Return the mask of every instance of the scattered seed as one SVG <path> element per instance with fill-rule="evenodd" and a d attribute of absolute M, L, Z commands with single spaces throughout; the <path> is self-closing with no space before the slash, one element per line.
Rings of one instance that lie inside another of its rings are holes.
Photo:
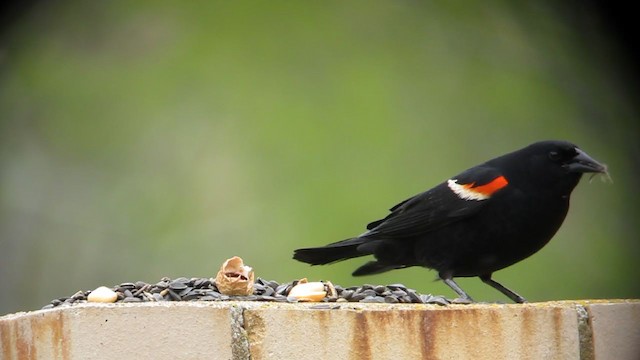
<path fill-rule="evenodd" d="M 346 300 L 348 300 L 350 301 L 354 293 L 354 290 L 346 289 L 348 290 L 343 290 L 340 295 L 340 296 Z"/>
<path fill-rule="evenodd" d="M 221 296 L 223 295 L 216 291 L 212 291 L 210 290 L 205 292 L 205 296 L 208 296 L 213 297 L 217 299 L 221 298 Z"/>
<path fill-rule="evenodd" d="M 429 294 L 420 294 L 419 296 L 422 302 L 423 303 L 427 304 L 431 302 L 432 296 Z"/>
<path fill-rule="evenodd" d="M 276 287 L 275 292 L 280 295 L 284 295 L 288 294 L 287 287 L 288 289 L 289 284 L 285 283 Z"/>
<path fill-rule="evenodd" d="M 382 294 L 383 292 L 387 291 L 387 287 L 380 285 L 376 286 L 375 286 L 373 290 L 378 294 Z"/>
<path fill-rule="evenodd" d="M 169 286 L 170 289 L 175 290 L 182 290 L 188 287 L 186 283 L 184 282 L 173 281 Z"/>
<path fill-rule="evenodd" d="M 449 304 L 450 303 L 448 300 L 441 296 L 432 296 L 431 300 L 430 298 L 430 303 L 433 304 L 443 305 L 445 306 Z"/>
<path fill-rule="evenodd" d="M 133 283 L 127 282 L 129 283 L 123 283 L 119 285 L 118 290 L 123 291 L 125 290 L 123 289 L 135 289 L 136 287 L 137 286 Z M 120 290 L 121 289 L 123 290 Z"/>
<path fill-rule="evenodd" d="M 400 301 L 395 297 L 391 296 L 388 296 L 384 297 L 384 302 L 389 303 L 397 303 Z"/>
<path fill-rule="evenodd" d="M 265 296 L 273 296 L 275 293 L 275 289 L 271 287 L 267 287 L 263 293 L 262 295 Z"/>
<path fill-rule="evenodd" d="M 150 293 L 148 292 L 143 292 L 143 296 L 147 299 L 145 300 L 152 301 L 156 301 L 155 297 Z M 156 295 L 158 294 L 153 294 Z"/>
<path fill-rule="evenodd" d="M 377 296 L 378 294 L 375 290 L 367 288 L 367 289 L 362 290 L 361 292 L 357 293 L 357 295 L 364 295 L 364 297 L 366 297 Z"/>
<path fill-rule="evenodd" d="M 472 303 L 469 299 L 457 298 L 452 300 L 451 299 L 451 304 L 468 304 Z"/>
<path fill-rule="evenodd" d="M 179 301 L 181 300 L 180 296 L 177 295 L 173 290 L 169 289 L 169 297 L 174 301 Z"/>
<path fill-rule="evenodd" d="M 187 287 L 177 292 L 177 294 L 181 297 L 185 296 L 190 293 L 193 289 L 192 287 Z"/>
<path fill-rule="evenodd" d="M 192 278 L 180 277 L 173 280 L 164 276 L 160 281 L 153 283 L 147 283 L 142 281 L 130 282 L 125 282 L 111 288 L 117 296 L 115 302 L 124 302 L 195 301 L 251 301 L 284 302 L 295 303 L 299 301 L 295 298 L 287 296 L 293 286 L 297 284 L 299 280 L 283 283 L 259 278 L 255 281 L 253 294 L 246 296 L 230 296 L 220 294 L 212 278 Z M 366 284 L 359 286 L 344 287 L 332 284 L 328 281 L 324 281 L 325 288 L 329 290 L 328 296 L 323 299 L 318 309 L 331 308 L 331 303 L 355 302 L 374 303 L 417 303 L 447 305 L 452 303 L 459 304 L 469 303 L 461 299 L 448 300 L 441 296 L 434 296 L 430 294 L 419 294 L 413 289 L 409 289 L 403 284 L 378 285 Z M 74 304 L 87 302 L 87 298 L 92 291 L 77 291 L 73 296 L 56 298 L 42 308 L 49 309 L 62 305 L 69 306 Z"/>
<path fill-rule="evenodd" d="M 406 286 L 403 284 L 399 284 L 399 283 L 397 284 L 393 284 L 387 285 L 388 288 L 392 290 L 406 290 Z"/>
<path fill-rule="evenodd" d="M 153 286 L 156 288 L 162 290 L 166 289 L 169 285 L 169 283 L 168 282 L 160 281 Z"/>
<path fill-rule="evenodd" d="M 408 291 L 407 289 L 407 294 L 409 297 L 411 302 L 414 303 L 422 303 L 422 301 L 420 297 L 416 294 L 415 290 L 409 289 Z"/>
<path fill-rule="evenodd" d="M 368 296 L 361 300 L 361 302 L 366 303 L 383 303 L 385 302 L 385 298 L 378 296 Z"/>

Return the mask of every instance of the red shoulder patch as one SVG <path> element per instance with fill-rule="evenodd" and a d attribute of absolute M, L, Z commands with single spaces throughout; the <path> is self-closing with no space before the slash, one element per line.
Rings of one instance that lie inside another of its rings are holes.
<path fill-rule="evenodd" d="M 475 200 L 479 201 L 488 199 L 495 192 L 505 187 L 508 183 L 507 179 L 503 176 L 499 176 L 485 184 L 476 186 L 475 182 L 468 184 L 458 184 L 456 179 L 452 179 L 448 180 L 448 186 L 459 198 L 466 200 Z"/>
<path fill-rule="evenodd" d="M 505 187 L 508 183 L 507 179 L 503 176 L 499 176 L 488 183 L 483 185 L 474 186 L 475 183 L 470 184 L 467 188 L 473 191 L 489 196 L 501 189 Z"/>

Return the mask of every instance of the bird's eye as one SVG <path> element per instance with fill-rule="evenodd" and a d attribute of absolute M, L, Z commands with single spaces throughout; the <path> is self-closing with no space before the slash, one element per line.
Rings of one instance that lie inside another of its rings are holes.
<path fill-rule="evenodd" d="M 555 161 L 557 161 L 561 159 L 561 154 L 557 151 L 550 151 L 548 155 L 550 160 Z"/>

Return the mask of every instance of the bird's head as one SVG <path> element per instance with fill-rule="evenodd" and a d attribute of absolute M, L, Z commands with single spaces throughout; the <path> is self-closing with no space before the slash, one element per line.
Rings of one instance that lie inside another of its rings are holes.
<path fill-rule="evenodd" d="M 569 142 L 563 141 L 541 141 L 530 145 L 513 153 L 505 155 L 501 160 L 511 164 L 520 169 L 519 174 L 526 174 L 528 184 L 532 182 L 553 187 L 561 187 L 571 191 L 577 184 L 583 173 L 603 174 L 609 179 L 607 166 L 595 160 L 577 146 Z"/>

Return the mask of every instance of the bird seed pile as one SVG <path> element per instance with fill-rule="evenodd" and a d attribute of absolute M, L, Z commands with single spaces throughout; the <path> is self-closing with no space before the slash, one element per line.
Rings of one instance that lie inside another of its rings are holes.
<path fill-rule="evenodd" d="M 289 303 L 297 303 L 298 299 L 288 295 L 292 288 L 297 285 L 298 280 L 281 284 L 275 281 L 256 278 L 253 294 L 245 296 L 235 296 L 225 295 L 219 292 L 214 279 L 208 278 L 191 278 L 181 277 L 174 279 L 164 277 L 159 282 L 151 284 L 142 281 L 132 282 L 126 282 L 111 288 L 117 295 L 115 302 L 129 303 L 148 302 L 181 301 L 265 301 Z M 361 286 L 355 286 L 344 288 L 338 285 L 332 285 L 335 289 L 336 296 L 325 297 L 321 302 L 399 303 L 410 303 L 446 305 L 460 302 L 449 300 L 442 296 L 436 296 L 428 294 L 420 294 L 402 284 L 380 285 L 372 285 L 366 284 Z M 41 309 L 49 309 L 64 305 L 71 305 L 79 303 L 86 303 L 88 298 L 92 291 L 79 291 L 70 296 L 55 299 Z"/>

